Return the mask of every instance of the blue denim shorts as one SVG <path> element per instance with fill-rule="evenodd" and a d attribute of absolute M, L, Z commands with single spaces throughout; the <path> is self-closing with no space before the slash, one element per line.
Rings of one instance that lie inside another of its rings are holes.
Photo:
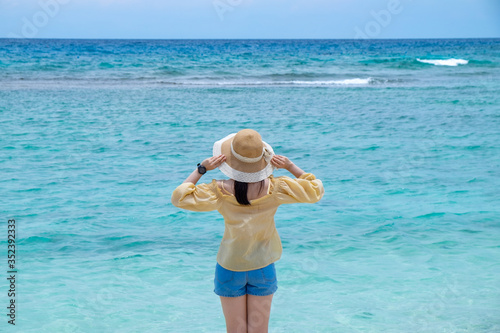
<path fill-rule="evenodd" d="M 228 270 L 224 268 L 217 263 L 215 273 L 214 283 L 215 287 L 214 291 L 217 295 L 225 297 L 238 297 L 247 294 L 258 296 L 265 296 L 273 294 L 277 289 L 277 281 L 274 263 L 262 268 L 254 270 L 239 272 Z"/>

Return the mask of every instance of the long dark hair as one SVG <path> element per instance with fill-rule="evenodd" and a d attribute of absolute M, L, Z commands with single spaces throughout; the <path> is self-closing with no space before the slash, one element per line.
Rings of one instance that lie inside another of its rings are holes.
<path fill-rule="evenodd" d="M 238 203 L 242 205 L 250 205 L 247 194 L 248 190 L 248 183 L 244 182 L 241 182 L 234 180 L 234 189 L 235 197 Z M 263 179 L 260 183 L 259 194 L 262 190 L 263 185 L 264 181 Z"/>

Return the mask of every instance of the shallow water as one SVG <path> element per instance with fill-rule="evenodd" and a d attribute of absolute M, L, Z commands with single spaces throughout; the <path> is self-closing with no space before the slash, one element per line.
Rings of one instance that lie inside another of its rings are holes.
<path fill-rule="evenodd" d="M 243 128 L 256 128 L 277 153 L 286 156 L 324 181 L 326 193 L 320 203 L 282 206 L 275 217 L 285 251 L 276 265 L 279 284 L 272 310 L 269 332 L 500 332 L 500 176 L 500 40 L 484 40 L 256 41 L 0 40 L 1 203 L 2 219 L 15 218 L 17 234 L 17 328 L 25 332 L 223 332 L 225 325 L 218 297 L 213 292 L 214 259 L 225 227 L 218 212 L 198 213 L 183 211 L 171 205 L 170 194 L 211 151 L 214 141 Z M 208 173 L 201 181 L 224 177 L 218 170 Z M 6 278 L 1 278 L 0 291 L 7 294 Z M 0 243 L 6 253 L 6 235 Z M 433 60 L 437 65 L 417 60 Z M 0 327 L 9 326 L 3 318 Z"/>

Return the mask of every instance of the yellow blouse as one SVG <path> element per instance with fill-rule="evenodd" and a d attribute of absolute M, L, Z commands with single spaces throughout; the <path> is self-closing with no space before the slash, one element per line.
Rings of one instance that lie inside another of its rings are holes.
<path fill-rule="evenodd" d="M 285 176 L 275 177 L 271 175 L 267 194 L 254 200 L 250 200 L 251 205 L 240 205 L 232 194 L 226 194 L 219 187 L 215 178 L 211 183 L 195 185 L 189 182 L 181 184 L 174 190 L 171 200 L 176 207 L 199 212 L 217 210 L 224 217 L 225 229 L 217 256 L 217 261 L 222 267 L 234 271 L 247 271 L 262 268 L 276 261 L 281 257 L 282 249 L 281 241 L 275 226 L 274 217 L 279 205 L 294 203 L 316 203 L 322 198 L 324 191 L 322 182 L 310 173 L 305 173 L 296 179 Z"/>

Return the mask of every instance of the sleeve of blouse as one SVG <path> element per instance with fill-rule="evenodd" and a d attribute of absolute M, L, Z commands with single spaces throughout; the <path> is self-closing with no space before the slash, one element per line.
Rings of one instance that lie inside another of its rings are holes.
<path fill-rule="evenodd" d="M 192 183 L 188 182 L 180 185 L 173 191 L 171 199 L 172 204 L 177 207 L 188 210 L 203 212 L 201 211 L 212 211 L 218 209 L 220 206 L 221 202 L 217 193 L 213 187 L 213 183 L 209 184 L 203 184 L 195 185 Z"/>
<path fill-rule="evenodd" d="M 319 201 L 324 196 L 324 188 L 321 180 L 316 178 L 312 173 L 304 173 L 298 178 L 294 179 L 284 176 L 280 178 L 278 189 L 277 197 L 279 204 L 300 203 L 314 203 Z"/>

